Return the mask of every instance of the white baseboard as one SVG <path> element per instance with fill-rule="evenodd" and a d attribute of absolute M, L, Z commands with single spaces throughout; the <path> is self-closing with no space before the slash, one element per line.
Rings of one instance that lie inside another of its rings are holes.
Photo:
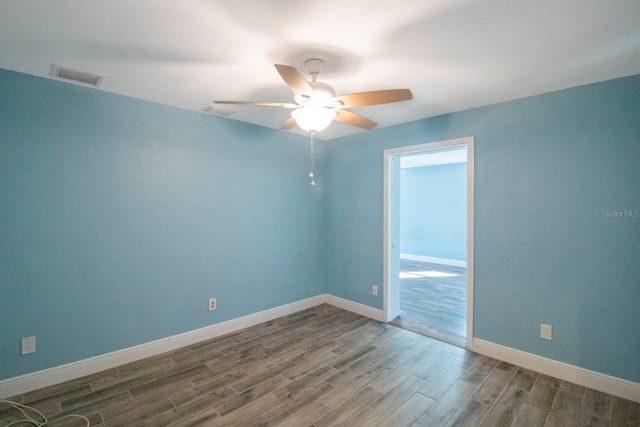
<path fill-rule="evenodd" d="M 476 338 L 473 338 L 472 351 L 550 376 L 633 401 L 640 403 L 640 384 L 561 362 Z"/>
<path fill-rule="evenodd" d="M 125 349 L 0 381 L 0 398 L 8 398 L 49 386 L 78 378 L 200 342 L 233 332 L 325 303 L 383 322 L 383 310 L 378 309 L 328 294 L 323 294 L 317 296 L 224 322 Z M 472 350 L 479 353 L 554 377 L 640 403 L 640 384 L 564 363 L 479 339 L 472 338 Z"/>
<path fill-rule="evenodd" d="M 326 298 L 326 303 L 352 312 L 367 317 L 374 319 L 382 322 L 384 318 L 383 310 L 378 309 L 335 296 L 327 294 L 325 294 Z"/>
<path fill-rule="evenodd" d="M 404 259 L 424 262 L 433 263 L 454 266 L 466 268 L 467 262 L 465 261 L 448 259 L 432 257 L 417 255 L 401 253 L 399 258 Z"/>
<path fill-rule="evenodd" d="M 15 396 L 35 390 L 78 378 L 183 347 L 220 336 L 319 305 L 325 303 L 327 299 L 326 293 L 317 296 L 227 321 L 147 343 L 90 358 L 11 378 L 0 381 L 0 398 L 6 398 Z"/>

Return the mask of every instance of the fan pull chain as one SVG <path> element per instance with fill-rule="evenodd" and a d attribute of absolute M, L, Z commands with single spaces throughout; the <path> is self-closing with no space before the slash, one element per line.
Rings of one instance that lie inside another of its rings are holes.
<path fill-rule="evenodd" d="M 310 157 L 311 171 L 309 175 L 311 179 L 311 185 L 315 187 L 314 172 L 314 156 L 315 158 L 314 148 L 315 136 L 315 132 L 310 132 Z"/>

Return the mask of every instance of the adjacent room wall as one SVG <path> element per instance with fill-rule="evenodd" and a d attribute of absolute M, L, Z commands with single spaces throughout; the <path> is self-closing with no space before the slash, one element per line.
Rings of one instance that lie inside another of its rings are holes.
<path fill-rule="evenodd" d="M 382 297 L 371 296 L 371 285 L 383 283 L 383 151 L 387 149 L 471 136 L 475 137 L 475 266 L 474 337 L 631 381 L 640 382 L 640 285 L 640 219 L 636 214 L 640 209 L 640 79 L 638 75 L 428 119 L 330 141 L 327 155 L 328 293 L 381 309 Z M 553 325 L 554 341 L 539 339 L 540 322 Z"/>
<path fill-rule="evenodd" d="M 400 197 L 401 201 L 400 214 L 400 253 L 422 257 L 431 257 L 449 260 L 466 261 L 467 256 L 466 251 L 466 200 L 467 172 L 466 163 L 451 164 L 406 168 L 401 171 Z"/>
<path fill-rule="evenodd" d="M 324 293 L 326 280 L 324 232 L 323 147 L 318 143 L 317 187 L 308 183 L 308 139 L 301 136 L 116 95 L 76 85 L 0 70 L 0 380 L 144 343 Z M 37 337 L 37 353 L 21 357 L 20 338 L 33 335 Z M 217 297 L 217 311 L 207 311 L 208 298 Z"/>

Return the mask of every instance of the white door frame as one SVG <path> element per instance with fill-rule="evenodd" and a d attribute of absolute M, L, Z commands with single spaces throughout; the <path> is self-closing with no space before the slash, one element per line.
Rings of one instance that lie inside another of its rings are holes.
<path fill-rule="evenodd" d="M 392 200 L 394 168 L 393 163 L 395 157 L 404 155 L 443 149 L 466 146 L 467 150 L 467 321 L 466 348 L 471 350 L 473 339 L 473 307 L 474 249 L 474 143 L 474 137 L 463 138 L 436 142 L 384 150 L 384 199 L 383 218 L 384 222 L 383 243 L 384 247 L 383 284 L 383 307 L 384 321 L 389 323 L 397 314 L 397 307 L 392 307 L 390 301 L 392 297 L 390 286 L 393 281 L 399 284 L 399 279 L 393 272 L 391 266 L 391 255 L 399 250 L 394 243 L 398 236 L 393 236 Z"/>

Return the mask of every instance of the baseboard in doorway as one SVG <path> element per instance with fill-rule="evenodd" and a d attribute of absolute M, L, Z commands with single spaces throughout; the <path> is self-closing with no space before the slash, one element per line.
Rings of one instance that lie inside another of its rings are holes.
<path fill-rule="evenodd" d="M 456 260 L 440 258 L 409 254 L 400 253 L 400 258 L 403 259 L 423 262 L 439 264 L 447 265 L 466 268 L 468 263 L 465 261 Z"/>

